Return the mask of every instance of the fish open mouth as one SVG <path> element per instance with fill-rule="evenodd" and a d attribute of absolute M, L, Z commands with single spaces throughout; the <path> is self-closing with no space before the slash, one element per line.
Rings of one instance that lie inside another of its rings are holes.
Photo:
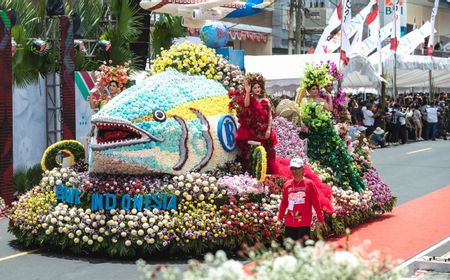
<path fill-rule="evenodd" d="M 97 144 L 106 144 L 127 141 L 139 140 L 143 138 L 142 133 L 135 129 L 126 125 L 104 123 L 100 123 L 96 125 L 98 129 L 97 138 Z"/>
<path fill-rule="evenodd" d="M 150 134 L 144 130 L 136 126 L 130 122 L 124 121 L 118 121 L 96 120 L 92 122 L 92 131 L 91 146 L 94 150 L 98 150 L 117 147 L 133 145 L 153 141 L 162 142 L 163 140 L 156 137 Z"/>

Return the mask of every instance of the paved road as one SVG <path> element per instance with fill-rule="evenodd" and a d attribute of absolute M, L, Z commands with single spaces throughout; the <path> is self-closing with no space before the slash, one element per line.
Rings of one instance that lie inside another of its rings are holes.
<path fill-rule="evenodd" d="M 22 280 L 81 279 L 140 279 L 140 273 L 136 270 L 135 260 L 115 260 L 100 258 L 91 258 L 51 253 L 42 250 L 21 256 L 8 259 L 3 258 L 16 255 L 24 251 L 18 247 L 13 236 L 7 233 L 7 220 L 1 220 L 0 225 L 0 280 Z M 422 142 L 376 150 L 373 155 L 373 161 L 380 174 L 382 179 L 388 183 L 401 204 L 446 186 L 450 185 L 450 141 L 440 141 L 432 142 Z M 150 263 L 167 262 L 159 259 L 154 259 Z M 185 263 L 182 261 L 175 264 Z"/>
<path fill-rule="evenodd" d="M 418 142 L 397 146 L 393 146 L 383 149 L 378 149 L 371 155 L 375 166 L 379 172 L 382 179 L 389 185 L 395 196 L 398 196 L 398 205 L 422 196 L 439 189 L 450 185 L 450 141 L 439 140 L 435 142 L 431 141 Z"/>

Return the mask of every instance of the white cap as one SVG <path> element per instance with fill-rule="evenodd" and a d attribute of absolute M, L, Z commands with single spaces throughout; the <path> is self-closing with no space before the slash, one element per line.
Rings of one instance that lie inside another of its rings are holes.
<path fill-rule="evenodd" d="M 304 165 L 304 161 L 300 158 L 293 158 L 290 162 L 290 167 L 297 168 L 302 168 Z"/>
<path fill-rule="evenodd" d="M 367 127 L 363 126 L 358 126 L 358 131 L 362 131 L 360 132 L 367 130 Z"/>

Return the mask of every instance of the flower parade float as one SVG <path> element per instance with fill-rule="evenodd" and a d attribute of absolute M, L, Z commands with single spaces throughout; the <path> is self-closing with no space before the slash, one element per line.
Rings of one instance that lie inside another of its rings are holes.
<path fill-rule="evenodd" d="M 246 172 L 239 161 L 235 135 L 238 129 L 236 111 L 230 109 L 230 99 L 243 89 L 244 76 L 239 69 L 205 46 L 182 43 L 162 52 L 152 65 L 151 75 L 140 83 L 127 89 L 111 100 L 92 117 L 92 135 L 86 163 L 78 159 L 80 146 L 72 142 L 49 147 L 44 156 L 45 172 L 40 184 L 14 202 L 11 208 L 9 229 L 24 245 L 34 245 L 87 253 L 97 252 L 123 256 L 162 254 L 177 255 L 196 255 L 219 249 L 235 250 L 243 244 L 270 243 L 280 237 L 283 232 L 277 221 L 282 186 L 287 179 L 286 162 L 293 156 L 300 156 L 311 163 L 305 169 L 305 174 L 313 179 L 322 195 L 321 201 L 327 220 L 323 235 L 342 234 L 345 227 L 361 223 L 392 208 L 393 199 L 388 187 L 379 179 L 375 169 L 371 166 L 353 170 L 356 182 L 366 185 L 359 189 L 350 188 L 338 177 L 334 165 L 321 164 L 322 159 L 310 156 L 311 147 L 306 148 L 306 141 L 299 138 L 299 127 L 285 119 L 274 116 L 272 124 L 273 131 L 278 134 L 278 144 L 275 148 L 277 167 L 273 173 L 265 175 L 265 148 L 254 149 L 252 160 L 259 171 L 256 177 Z M 76 164 L 70 167 L 62 167 L 54 158 L 60 151 L 74 156 Z M 368 154 L 364 160 L 370 165 Z M 340 142 L 337 138 L 330 145 Z"/>

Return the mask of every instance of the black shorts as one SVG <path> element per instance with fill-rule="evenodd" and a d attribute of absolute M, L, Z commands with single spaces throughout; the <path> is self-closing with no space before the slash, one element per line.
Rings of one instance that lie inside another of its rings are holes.
<path fill-rule="evenodd" d="M 305 240 L 309 238 L 310 236 L 310 227 L 287 227 L 286 225 L 285 230 L 285 234 L 286 238 L 290 238 L 297 241 L 302 239 Z"/>

